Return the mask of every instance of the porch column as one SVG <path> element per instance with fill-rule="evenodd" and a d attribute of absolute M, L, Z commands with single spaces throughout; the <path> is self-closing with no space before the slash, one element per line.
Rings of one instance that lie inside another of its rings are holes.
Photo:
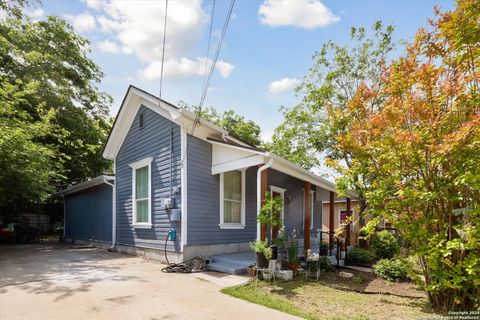
<path fill-rule="evenodd" d="M 311 197 L 310 191 L 311 187 L 310 182 L 304 182 L 304 211 L 305 209 L 304 216 L 304 249 L 305 251 L 309 249 L 310 249 L 310 232 L 311 220 L 311 216 L 310 211 L 311 213 L 310 205 L 311 207 L 310 195 Z"/>
<path fill-rule="evenodd" d="M 335 193 L 332 191 L 330 191 L 330 196 L 329 215 L 329 240 L 330 248 L 332 251 L 333 247 L 333 243 L 334 227 L 334 209 Z"/>
<path fill-rule="evenodd" d="M 262 207 L 265 203 L 265 195 L 267 191 L 267 185 L 268 169 L 265 169 L 261 174 L 261 201 Z M 263 242 L 266 238 L 267 234 L 267 227 L 265 224 L 261 224 L 261 239 Z"/>
<path fill-rule="evenodd" d="M 351 223 L 349 223 L 346 228 L 346 246 L 352 245 L 351 244 Z M 346 200 L 347 220 L 351 215 L 351 199 L 347 197 Z"/>

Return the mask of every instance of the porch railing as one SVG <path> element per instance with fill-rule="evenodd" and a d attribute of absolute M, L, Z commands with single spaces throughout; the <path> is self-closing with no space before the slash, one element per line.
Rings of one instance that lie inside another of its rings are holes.
<path fill-rule="evenodd" d="M 345 240 L 339 238 L 335 236 L 333 232 L 325 231 L 319 231 L 320 236 L 319 237 L 319 251 L 321 251 L 322 246 L 324 242 L 327 243 L 328 245 L 328 251 L 327 255 L 331 255 L 330 254 L 333 249 L 334 245 L 336 246 L 336 266 L 338 267 L 340 266 L 341 254 L 341 249 L 340 251 L 341 244 L 346 245 Z M 326 242 L 324 241 L 324 234 L 328 236 L 327 237 L 328 241 Z M 345 250 L 346 252 L 346 248 L 345 246 Z"/>

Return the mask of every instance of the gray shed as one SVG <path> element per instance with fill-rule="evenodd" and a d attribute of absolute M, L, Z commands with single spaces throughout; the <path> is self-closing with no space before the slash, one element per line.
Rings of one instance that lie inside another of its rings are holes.
<path fill-rule="evenodd" d="M 101 175 L 90 180 L 80 183 L 60 192 L 64 199 L 64 237 L 66 241 L 80 242 L 85 241 L 91 241 L 107 243 L 111 243 L 112 239 L 112 197 L 114 177 L 109 175 Z"/>

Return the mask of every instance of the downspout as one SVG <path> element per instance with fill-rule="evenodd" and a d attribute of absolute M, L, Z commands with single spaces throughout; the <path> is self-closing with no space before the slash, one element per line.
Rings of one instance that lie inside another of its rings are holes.
<path fill-rule="evenodd" d="M 112 183 L 108 182 L 104 177 L 103 182 L 106 184 L 111 186 L 112 188 L 112 243 L 110 247 L 110 249 L 114 249 L 116 244 L 116 188 L 114 183 Z M 114 159 L 114 173 L 115 171 L 115 166 L 116 162 Z"/>
<path fill-rule="evenodd" d="M 261 206 L 262 199 L 261 190 L 261 175 L 263 171 L 271 167 L 273 163 L 274 159 L 270 159 L 267 163 L 258 169 L 257 174 L 257 218 L 260 214 Z M 260 221 L 259 223 L 257 219 L 257 240 L 261 240 L 261 226 Z"/>

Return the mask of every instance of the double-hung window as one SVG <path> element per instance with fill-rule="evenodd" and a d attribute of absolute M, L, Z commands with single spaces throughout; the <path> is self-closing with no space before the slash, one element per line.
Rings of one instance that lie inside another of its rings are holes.
<path fill-rule="evenodd" d="M 132 169 L 132 214 L 133 226 L 136 228 L 151 228 L 152 224 L 151 223 L 151 162 L 153 158 L 149 157 L 129 165 Z"/>
<path fill-rule="evenodd" d="M 234 171 L 226 172 L 220 174 L 220 228 L 225 229 L 241 229 L 245 227 L 245 170 L 240 171 L 236 170 Z"/>

